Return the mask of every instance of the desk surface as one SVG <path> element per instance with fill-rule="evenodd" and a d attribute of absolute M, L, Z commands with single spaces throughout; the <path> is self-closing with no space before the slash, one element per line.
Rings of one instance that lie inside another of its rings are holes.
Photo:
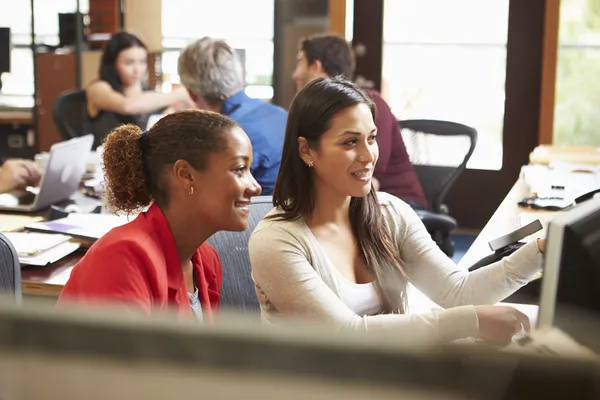
<path fill-rule="evenodd" d="M 521 227 L 520 216 L 526 213 L 530 217 L 534 217 L 538 216 L 544 227 L 549 219 L 558 214 L 557 212 L 534 210 L 519 207 L 517 203 L 522 199 L 530 194 L 529 189 L 523 178 L 519 178 L 502 202 L 498 208 L 459 263 L 459 266 L 467 268 L 492 252 L 487 242 L 509 233 Z M 538 232 L 531 237 L 545 237 L 545 232 Z"/>
<path fill-rule="evenodd" d="M 33 120 L 33 115 L 32 111 L 34 104 L 33 95 L 29 96 L 10 95 L 0 94 L 0 123 L 8 123 L 31 124 Z"/>
<path fill-rule="evenodd" d="M 46 267 L 25 267 L 21 269 L 22 293 L 28 295 L 39 295 L 57 297 L 68 280 L 70 276 L 71 271 L 75 265 L 83 255 L 84 251 L 78 251 Z"/>
<path fill-rule="evenodd" d="M 521 226 L 519 216 L 525 212 L 540 216 L 540 219 L 546 219 L 555 213 L 544 211 L 533 211 L 520 208 L 516 203 L 521 199 L 529 194 L 528 188 L 523 179 L 519 179 L 512 188 L 468 251 L 461 260 L 459 266 L 466 268 L 491 253 L 488 243 L 491 240 L 517 229 Z M 22 289 L 24 294 L 35 295 L 57 296 L 68 279 L 72 269 L 77 262 L 83 255 L 83 251 L 79 251 L 47 267 L 27 267 L 22 270 Z"/>
<path fill-rule="evenodd" d="M 84 254 L 84 250 L 80 250 L 56 262 L 44 267 L 33 267 L 25 266 L 21 270 L 22 293 L 28 295 L 40 295 L 57 297 L 69 278 L 72 269 L 77 262 Z M 89 212 L 100 204 L 99 200 L 88 197 L 80 193 L 76 193 L 70 201 L 65 202 L 62 206 L 73 202 L 84 212 Z M 45 219 L 48 215 L 48 211 L 46 210 L 37 214 Z"/>

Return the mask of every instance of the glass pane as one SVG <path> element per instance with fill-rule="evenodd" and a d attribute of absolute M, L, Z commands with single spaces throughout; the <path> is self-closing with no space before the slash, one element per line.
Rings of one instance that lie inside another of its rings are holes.
<path fill-rule="evenodd" d="M 346 40 L 348 41 L 352 41 L 353 37 L 354 10 L 354 0 L 346 0 L 346 13 L 345 28 L 345 32 Z"/>
<path fill-rule="evenodd" d="M 272 99 L 273 49 L 274 9 L 274 0 L 224 0 L 217 2 L 210 0 L 196 0 L 193 5 L 199 10 L 210 8 L 210 12 L 190 12 L 189 5 L 189 0 L 172 0 L 163 2 L 163 15 L 162 19 L 163 33 L 163 45 L 167 51 L 163 52 L 162 67 L 166 79 L 173 83 L 179 82 L 177 71 L 177 62 L 180 49 L 196 39 L 206 36 L 224 39 L 233 47 L 245 51 L 245 61 L 247 90 L 248 94 L 259 98 Z M 213 17 L 216 15 L 227 15 L 226 19 Z"/>
<path fill-rule="evenodd" d="M 561 145 L 591 145 L 600 146 L 600 135 L 597 130 L 600 125 L 600 112 L 597 106 L 600 102 L 600 94 L 597 89 L 600 84 L 600 0 L 562 0 L 560 12 L 559 39 L 555 101 L 554 134 L 554 143 Z"/>
<path fill-rule="evenodd" d="M 75 13 L 78 0 L 64 0 L 42 1 L 34 1 L 35 13 L 35 31 L 38 43 L 42 43 L 50 45 L 58 45 L 58 13 Z M 31 27 L 31 9 L 29 0 L 0 0 L 0 9 L 4 10 L 0 15 L 0 26 L 7 27 L 11 27 L 11 31 L 13 43 L 21 45 L 26 45 L 30 43 Z M 85 14 L 89 11 L 89 0 L 80 0 L 80 11 Z"/>
<path fill-rule="evenodd" d="M 162 11 L 162 24 L 163 36 L 167 38 L 200 38 L 204 36 L 209 36 L 221 38 L 266 39 L 272 40 L 274 27 L 274 0 L 222 0 L 218 1 L 210 0 L 168 0 L 164 0 Z"/>
<path fill-rule="evenodd" d="M 32 51 L 28 48 L 14 48 L 11 53 L 11 72 L 2 74 L 2 81 L 3 85 L 2 90 L 2 94 L 19 95 L 33 95 L 34 91 L 34 80 Z"/>
<path fill-rule="evenodd" d="M 457 0 L 450 2 L 443 0 L 409 0 L 399 1 L 389 0 L 384 3 L 383 92 L 398 119 L 438 119 L 458 122 L 474 127 L 478 132 L 478 145 L 468 165 L 469 168 L 499 170 L 502 166 L 502 135 L 504 114 L 506 59 L 506 43 L 508 24 L 508 0 L 497 0 L 482 2 L 478 0 Z M 448 160 L 439 159 L 439 165 L 446 165 Z M 446 150 L 439 154 L 450 154 Z"/>

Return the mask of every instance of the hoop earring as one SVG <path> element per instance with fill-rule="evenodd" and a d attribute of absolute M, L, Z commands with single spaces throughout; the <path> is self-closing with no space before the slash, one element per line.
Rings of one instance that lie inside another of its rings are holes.
<path fill-rule="evenodd" d="M 189 192 L 190 197 L 192 194 L 193 196 L 194 191 L 194 187 L 192 186 L 191 185 Z"/>

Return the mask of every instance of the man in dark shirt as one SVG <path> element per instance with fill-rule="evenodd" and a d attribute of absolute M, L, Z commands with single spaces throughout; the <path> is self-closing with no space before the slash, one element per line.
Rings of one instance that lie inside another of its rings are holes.
<path fill-rule="evenodd" d="M 238 123 L 248 136 L 253 148 L 253 160 L 249 170 L 262 188 L 262 195 L 271 195 L 278 175 L 288 113 L 282 108 L 258 99 L 250 98 L 244 91 L 243 67 L 235 51 L 224 41 L 205 37 L 191 44 L 181 52 L 178 62 L 178 71 L 182 82 L 199 108 L 206 109 L 226 115 Z"/>
<path fill-rule="evenodd" d="M 375 123 L 378 130 L 377 140 L 379 147 L 379 158 L 375 167 L 373 182 L 377 190 L 389 193 L 407 202 L 416 208 L 427 208 L 428 204 L 423 191 L 408 156 L 398 123 L 389 106 L 378 92 L 367 89 L 363 90 L 370 95 L 376 105 L 377 111 Z M 345 39 L 335 35 L 319 35 L 302 39 L 297 56 L 297 64 L 293 75 L 298 91 L 312 80 L 322 77 L 343 76 L 350 79 L 353 75 L 354 67 L 354 56 L 351 48 Z"/>

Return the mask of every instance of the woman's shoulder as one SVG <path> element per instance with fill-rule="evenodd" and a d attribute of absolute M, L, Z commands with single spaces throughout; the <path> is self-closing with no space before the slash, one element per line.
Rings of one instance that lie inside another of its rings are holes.
<path fill-rule="evenodd" d="M 91 93 L 97 92 L 99 90 L 113 90 L 113 89 L 109 82 L 106 81 L 101 79 L 96 79 L 90 83 L 86 86 L 85 90 L 88 95 Z"/>
<path fill-rule="evenodd" d="M 253 235 L 260 233 L 275 231 L 273 232 L 287 232 L 291 233 L 303 231 L 304 225 L 302 217 L 295 219 L 283 219 L 284 212 L 281 208 L 277 207 L 266 214 L 257 225 L 252 234 Z"/>
<path fill-rule="evenodd" d="M 378 192 L 377 195 L 380 204 L 382 208 L 382 212 L 385 214 L 391 214 L 396 216 L 400 215 L 404 215 L 408 212 L 415 212 L 410 205 L 397 197 L 391 194 L 384 192 Z"/>
<path fill-rule="evenodd" d="M 382 192 L 377 193 L 383 217 L 390 228 L 393 232 L 405 232 L 409 225 L 411 225 L 416 222 L 419 218 L 412 207 L 402 200 L 390 194 Z"/>

